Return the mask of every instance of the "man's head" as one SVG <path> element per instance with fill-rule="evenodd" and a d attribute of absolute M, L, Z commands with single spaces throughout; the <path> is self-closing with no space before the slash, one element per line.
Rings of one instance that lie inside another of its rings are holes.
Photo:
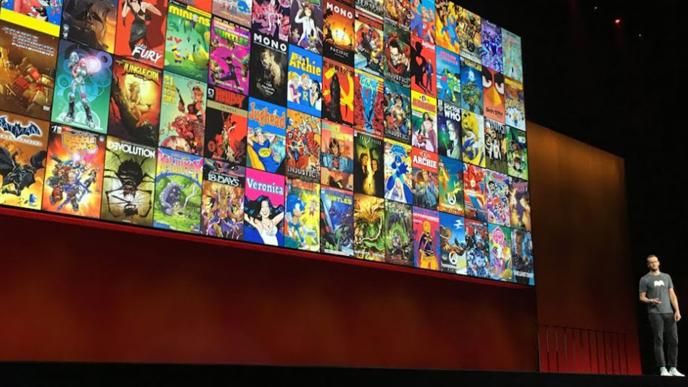
<path fill-rule="evenodd" d="M 649 255 L 646 259 L 647 266 L 649 270 L 653 272 L 657 272 L 659 271 L 660 263 L 658 257 L 655 255 Z"/>

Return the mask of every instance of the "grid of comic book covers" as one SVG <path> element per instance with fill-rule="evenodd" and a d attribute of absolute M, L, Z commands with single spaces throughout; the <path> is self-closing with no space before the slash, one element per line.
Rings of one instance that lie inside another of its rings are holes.
<path fill-rule="evenodd" d="M 516 283 L 534 285 L 522 64 L 520 37 L 447 0 L 70 0 L 3 0 L 0 15 L 0 204 L 349 257 Z"/>

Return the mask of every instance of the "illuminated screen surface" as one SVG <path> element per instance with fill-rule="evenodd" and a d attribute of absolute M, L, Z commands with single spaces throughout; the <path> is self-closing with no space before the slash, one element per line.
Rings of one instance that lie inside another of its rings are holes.
<path fill-rule="evenodd" d="M 520 37 L 447 0 L 201 0 L 182 2 L 159 0 L 7 0 L 0 11 L 0 204 L 5 205 L 322 253 L 523 284 L 534 284 L 528 177 L 528 163 Z"/>

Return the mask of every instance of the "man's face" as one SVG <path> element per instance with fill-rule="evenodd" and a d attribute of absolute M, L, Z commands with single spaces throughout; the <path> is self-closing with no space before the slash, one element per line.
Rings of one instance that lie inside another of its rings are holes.
<path fill-rule="evenodd" d="M 647 264 L 648 268 L 652 271 L 656 271 L 659 269 L 660 263 L 657 257 L 656 256 L 652 256 L 648 258 L 647 259 Z"/>
<path fill-rule="evenodd" d="M 399 49 L 395 47 L 391 47 L 390 50 L 390 55 L 391 61 L 394 66 L 397 66 L 402 63 L 402 56 Z"/>

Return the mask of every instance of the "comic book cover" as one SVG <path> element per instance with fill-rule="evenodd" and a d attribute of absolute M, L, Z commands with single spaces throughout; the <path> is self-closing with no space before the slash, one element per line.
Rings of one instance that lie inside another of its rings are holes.
<path fill-rule="evenodd" d="M 438 99 L 437 103 L 438 143 L 439 155 L 461 160 L 461 109 L 450 103 Z"/>
<path fill-rule="evenodd" d="M 353 191 L 354 187 L 354 158 L 353 129 L 348 126 L 337 124 L 323 119 L 322 124 L 321 159 L 321 185 L 327 186 Z"/>
<path fill-rule="evenodd" d="M 203 152 L 205 125 L 206 99 L 206 84 L 180 75 L 165 71 L 163 75 L 163 83 L 161 105 L 161 112 L 159 140 L 159 146 L 202 156 Z"/>
<path fill-rule="evenodd" d="M 466 218 L 464 221 L 465 225 L 465 254 L 467 267 L 466 274 L 473 277 L 490 278 L 489 271 L 489 243 L 488 228 L 486 224 L 478 221 Z"/>
<path fill-rule="evenodd" d="M 205 136 L 205 157 L 215 160 L 220 160 L 229 162 L 238 165 L 246 165 L 248 121 L 248 112 L 236 107 L 222 104 L 215 101 L 207 101 L 206 117 L 207 121 Z"/>
<path fill-rule="evenodd" d="M 366 135 L 359 132 L 354 132 L 354 139 L 355 150 L 354 159 L 354 191 L 362 194 L 383 198 L 385 193 L 384 186 L 384 148 L 382 139 Z"/>
<path fill-rule="evenodd" d="M 385 99 L 384 116 L 384 121 L 385 136 L 405 143 L 411 143 L 411 113 L 410 90 L 395 82 L 385 79 L 384 84 L 384 95 Z"/>
<path fill-rule="evenodd" d="M 287 56 L 288 44 L 274 39 L 266 35 L 253 31 L 252 34 L 252 45 L 250 59 L 250 95 L 268 102 L 282 106 L 286 106 L 287 70 Z"/>
<path fill-rule="evenodd" d="M 251 9 L 252 14 L 251 21 L 251 29 L 254 33 L 277 40 L 278 39 L 283 42 L 289 42 L 290 14 L 291 0 L 254 0 Z"/>
<path fill-rule="evenodd" d="M 101 203 L 101 194 L 103 190 L 104 161 L 105 155 L 105 136 L 58 125 L 52 125 L 49 136 L 42 204 L 42 210 L 84 217 L 96 218 L 100 217 Z"/>
<path fill-rule="evenodd" d="M 353 193 L 329 187 L 322 186 L 320 200 L 320 213 L 321 251 L 325 253 L 347 256 L 353 256 L 354 252 L 353 231 L 354 233 L 353 210 Z"/>
<path fill-rule="evenodd" d="M 149 0 L 145 1 L 125 0 L 120 0 L 117 23 L 117 33 L 115 39 L 115 54 L 126 59 L 134 59 L 162 70 L 164 64 L 165 44 L 165 37 L 167 29 L 168 5 L 168 0 Z"/>
<path fill-rule="evenodd" d="M 0 22 L 0 106 L 6 111 L 48 121 L 51 115 L 56 59 L 59 39 L 4 22 Z"/>
<path fill-rule="evenodd" d="M 410 23 L 410 18 L 413 12 L 414 2 L 403 0 L 385 0 L 385 12 L 384 14 L 386 23 L 392 23 L 397 25 L 407 31 L 408 31 Z"/>
<path fill-rule="evenodd" d="M 355 256 L 360 259 L 383 262 L 385 259 L 385 240 L 384 236 L 385 216 L 385 203 L 384 199 L 363 194 L 357 193 L 354 196 L 354 248 Z"/>
<path fill-rule="evenodd" d="M 382 137 L 385 129 L 384 120 L 385 99 L 384 90 L 384 82 L 383 78 L 374 76 L 356 68 L 355 73 L 355 83 L 354 88 L 355 92 L 354 105 L 354 126 L 356 130 Z"/>
<path fill-rule="evenodd" d="M 487 222 L 487 198 L 486 175 L 486 170 L 482 168 L 471 165 L 464 165 L 464 190 L 465 216 L 483 222 Z"/>
<path fill-rule="evenodd" d="M 287 159 L 286 174 L 291 178 L 296 178 L 306 182 L 320 183 L 320 177 L 321 119 L 309 115 L 289 109 L 287 116 L 286 143 L 287 151 Z"/>
<path fill-rule="evenodd" d="M 437 152 L 438 139 L 437 136 L 437 110 L 436 99 L 421 93 L 411 90 L 411 123 L 413 132 L 412 141 L 412 146 L 431 152 Z"/>
<path fill-rule="evenodd" d="M 409 32 L 391 23 L 384 22 L 384 45 L 385 67 L 384 72 L 385 78 L 398 83 L 405 88 L 410 88 L 411 54 L 410 39 Z M 389 4 L 391 0 L 386 3 Z"/>
<path fill-rule="evenodd" d="M 391 140 L 385 140 L 385 153 L 384 158 L 385 170 L 385 199 L 413 205 L 414 194 L 413 196 L 413 174 L 411 157 L 412 153 L 412 146 Z"/>
<path fill-rule="evenodd" d="M 284 246 L 285 188 L 285 180 L 283 176 L 247 168 L 246 173 L 244 228 L 244 241 L 275 246 Z"/>
<path fill-rule="evenodd" d="M 286 135 L 287 113 L 285 108 L 256 99 L 250 97 L 249 104 L 247 147 L 247 166 L 255 169 L 272 173 L 284 174 L 284 162 L 286 155 Z"/>
<path fill-rule="evenodd" d="M 482 71 L 481 65 L 461 57 L 460 59 L 461 83 L 461 108 L 479 115 L 483 115 L 483 94 Z"/>
<path fill-rule="evenodd" d="M 522 52 L 521 43 L 521 38 L 517 35 L 507 30 L 502 28 L 503 64 L 504 69 L 503 72 L 506 77 L 513 79 L 519 82 L 523 82 Z"/>
<path fill-rule="evenodd" d="M 290 24 L 291 28 L 289 42 L 294 45 L 312 52 L 316 54 L 322 54 L 323 40 L 322 32 L 323 22 L 323 14 L 321 4 L 321 0 L 292 0 L 290 11 Z"/>
<path fill-rule="evenodd" d="M 320 184 L 312 182 L 307 182 L 297 179 L 287 178 L 286 218 L 284 236 L 285 234 L 285 247 L 317 252 L 320 250 Z"/>
<path fill-rule="evenodd" d="M 113 53 L 115 48 L 115 37 L 118 7 L 118 0 L 64 0 L 62 19 L 61 37 L 79 43 L 86 45 L 92 48 Z"/>
<path fill-rule="evenodd" d="M 208 80 L 209 42 L 211 14 L 188 5 L 171 1 L 168 8 L 167 29 L 164 59 L 164 70 L 172 72 L 204 83 Z"/>
<path fill-rule="evenodd" d="M 455 4 L 452 0 L 436 0 L 435 36 L 436 45 L 457 54 L 460 52 L 460 44 L 458 34 L 460 29 L 458 24 L 459 18 L 458 12 L 459 6 Z"/>
<path fill-rule="evenodd" d="M 484 128 L 484 135 L 486 158 L 486 167 L 501 173 L 508 173 L 507 158 L 507 154 L 508 144 L 506 132 L 507 126 L 501 123 L 489 119 L 485 119 Z"/>
<path fill-rule="evenodd" d="M 462 158 L 464 162 L 483 167 L 486 165 L 485 156 L 484 131 L 484 122 L 483 117 L 466 110 L 462 110 L 462 117 L 461 121 L 462 133 Z"/>
<path fill-rule="evenodd" d="M 480 53 L 482 65 L 498 73 L 504 72 L 503 61 L 502 34 L 501 28 L 495 24 L 486 20 L 482 20 L 481 41 L 481 48 Z"/>
<path fill-rule="evenodd" d="M 413 34 L 411 37 L 410 56 L 410 81 L 412 90 L 422 93 L 429 96 L 435 97 L 437 92 L 436 88 L 437 84 L 436 77 L 436 54 L 434 45 L 426 42 Z"/>
<path fill-rule="evenodd" d="M 29 29 L 43 33 L 56 38 L 59 34 L 63 8 L 61 0 L 5 0 L 0 3 L 0 20 L 25 27 Z"/>
<path fill-rule="evenodd" d="M 354 8 L 341 2 L 334 0 L 323 0 L 324 6 L 323 37 L 324 41 L 323 48 L 323 55 L 326 57 L 342 63 L 348 66 L 353 66 L 354 62 L 354 41 L 355 37 L 354 24 Z"/>
<path fill-rule="evenodd" d="M 437 209 L 439 197 L 438 164 L 438 154 L 416 148 L 412 148 L 412 156 L 414 200 L 414 206 L 430 209 Z"/>
<path fill-rule="evenodd" d="M 287 91 L 287 107 L 308 114 L 317 118 L 321 117 L 323 99 L 322 82 L 322 56 L 290 44 L 289 57 L 289 65 Z"/>
<path fill-rule="evenodd" d="M 415 207 L 413 207 L 413 214 L 414 255 L 415 266 L 419 268 L 433 270 L 440 270 L 440 250 L 439 219 L 437 211 Z"/>
<path fill-rule="evenodd" d="M 210 13 L 212 8 L 212 1 L 214 0 L 177 0 L 180 2 L 197 9 L 203 11 L 207 13 Z"/>
<path fill-rule="evenodd" d="M 489 275 L 492 279 L 511 282 L 513 274 L 512 268 L 511 245 L 511 230 L 507 227 L 499 225 L 488 224 L 489 240 L 489 249 L 490 253 L 489 264 Z"/>
<path fill-rule="evenodd" d="M 512 245 L 511 254 L 512 252 L 512 266 L 514 282 L 522 284 L 533 285 L 535 284 L 534 275 L 533 246 L 531 233 L 518 229 L 512 229 L 511 239 Z"/>
<path fill-rule="evenodd" d="M 510 179 L 507 175 L 495 171 L 485 170 L 486 174 L 487 188 L 487 204 L 488 222 L 494 224 L 506 226 L 510 226 L 510 211 L 509 207 Z"/>
<path fill-rule="evenodd" d="M 481 20 L 480 16 L 462 7 L 457 6 L 458 12 L 458 28 L 457 30 L 460 48 L 460 55 L 463 57 L 475 62 L 480 63 L 481 61 Z"/>
<path fill-rule="evenodd" d="M 530 232 L 531 230 L 531 214 L 530 199 L 528 187 L 528 182 L 514 178 L 511 180 L 511 184 L 509 192 L 509 206 L 511 215 L 511 219 L 510 223 L 512 228 L 520 228 Z"/>
<path fill-rule="evenodd" d="M 411 15 L 410 22 L 410 31 L 412 36 L 415 36 L 434 47 L 435 43 L 435 31 L 436 11 L 435 0 L 418 0 L 413 2 L 415 5 L 410 7 Z"/>
<path fill-rule="evenodd" d="M 505 107 L 506 119 L 505 117 L 506 124 L 515 128 L 526 131 L 525 104 L 523 85 L 506 77 L 505 86 Z"/>
<path fill-rule="evenodd" d="M 458 55 L 438 46 L 436 47 L 437 85 L 437 96 L 438 100 L 442 100 L 458 106 L 461 104 L 460 94 L 461 88 L 461 83 L 460 60 Z"/>
<path fill-rule="evenodd" d="M 251 27 L 252 7 L 253 0 L 212 0 L 212 13 L 215 15 L 246 27 Z"/>
<path fill-rule="evenodd" d="M 156 148 L 136 144 L 108 135 L 106 146 L 103 186 L 100 215 L 101 219 L 111 221 L 151 227 L 153 222 L 153 209 L 156 168 Z"/>
<path fill-rule="evenodd" d="M 206 159 L 204 161 L 201 218 L 201 233 L 209 236 L 234 240 L 242 240 L 244 229 L 244 195 L 245 167 L 218 160 Z"/>
<path fill-rule="evenodd" d="M 413 216 L 412 207 L 406 204 L 390 201 L 385 201 L 385 228 L 384 233 L 386 252 L 385 262 L 400 265 L 413 266 L 414 262 L 413 247 Z"/>
<path fill-rule="evenodd" d="M 438 175 L 439 191 L 439 201 L 438 210 L 457 215 L 464 215 L 464 200 L 463 181 L 464 165 L 461 161 L 450 158 L 444 156 L 440 156 Z"/>
<path fill-rule="evenodd" d="M 231 92 L 227 90 L 210 86 L 207 86 L 207 94 L 208 101 L 213 101 L 225 105 L 229 106 L 236 107 L 243 110 L 248 110 L 248 105 L 249 97 L 245 95 Z"/>
<path fill-rule="evenodd" d="M 355 33 L 355 43 L 354 66 L 356 70 L 363 70 L 379 77 L 383 76 L 384 61 L 383 60 L 383 33 L 384 35 L 382 20 L 375 15 L 372 15 L 365 10 L 356 8 Z M 370 0 L 370 4 L 376 1 Z"/>
<path fill-rule="evenodd" d="M 93 49 L 65 40 L 60 40 L 59 51 L 56 68 L 56 76 L 52 110 L 52 122 L 63 124 L 100 133 L 106 133 L 108 124 L 108 112 L 112 78 L 112 56 L 105 52 Z"/>
<path fill-rule="evenodd" d="M 483 98 L 484 112 L 485 118 L 493 120 L 501 123 L 505 123 L 505 81 L 503 75 L 486 67 L 482 67 Z"/>
<path fill-rule="evenodd" d="M 160 105 L 162 85 L 162 71 L 142 64 L 138 62 L 121 59 L 115 59 L 113 66 L 112 90 L 110 96 L 108 128 L 108 133 L 124 140 L 148 146 L 156 146 L 159 138 L 160 116 L 161 109 Z"/>
<path fill-rule="evenodd" d="M 526 180 L 528 179 L 528 157 L 526 136 L 526 132 L 507 126 L 507 143 L 508 149 L 507 153 L 508 173 L 511 176 Z"/>
<path fill-rule="evenodd" d="M 208 72 L 208 82 L 210 86 L 226 89 L 239 94 L 248 95 L 249 91 L 249 69 L 250 47 L 250 31 L 245 27 L 214 17 L 211 24 L 210 45 L 210 58 Z"/>
<path fill-rule="evenodd" d="M 375 18 L 381 22 L 384 15 L 384 0 L 355 0 L 355 6 L 357 18 L 363 15 L 370 18 Z"/>
<path fill-rule="evenodd" d="M 46 160 L 46 153 L 49 131 L 49 123 L 45 121 L 0 111 L 0 205 L 4 205 L 37 210 L 41 209 Z"/>
<path fill-rule="evenodd" d="M 466 237 L 463 217 L 440 212 L 439 217 L 440 229 L 439 233 L 440 257 L 440 270 L 449 273 L 465 275 L 467 270 L 466 257 Z"/>
<path fill-rule="evenodd" d="M 325 58 L 324 62 L 323 83 L 323 118 L 327 119 L 336 123 L 346 124 L 352 126 L 354 123 L 354 96 L 355 92 L 354 81 L 354 72 L 353 68 Z"/>
<path fill-rule="evenodd" d="M 158 147 L 157 172 L 155 182 L 154 227 L 162 229 L 193 233 L 200 233 L 202 194 L 202 179 L 204 159 L 198 156 Z"/>

